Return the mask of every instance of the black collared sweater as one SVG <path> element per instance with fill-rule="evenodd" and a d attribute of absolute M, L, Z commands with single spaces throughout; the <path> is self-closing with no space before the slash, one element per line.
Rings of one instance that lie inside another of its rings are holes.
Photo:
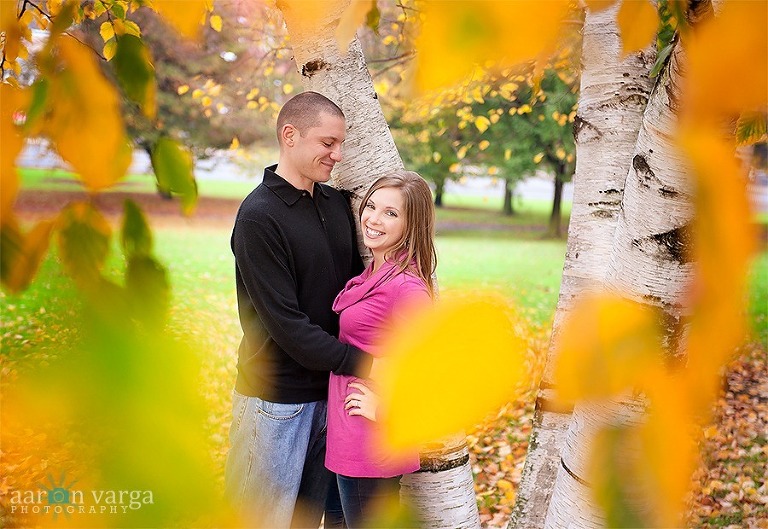
<path fill-rule="evenodd" d="M 331 310 L 333 301 L 348 279 L 362 271 L 363 266 L 357 249 L 353 218 L 345 198 L 332 187 L 316 183 L 312 195 L 296 188 L 274 172 L 276 165 L 265 169 L 263 182 L 244 199 L 237 214 L 231 240 L 236 266 L 236 283 L 239 317 L 244 334 L 238 353 L 238 374 L 235 388 L 239 393 L 281 403 L 300 403 L 327 399 L 329 370 L 339 374 L 365 374 L 370 369 L 371 357 L 357 348 L 338 342 L 338 315 Z"/>

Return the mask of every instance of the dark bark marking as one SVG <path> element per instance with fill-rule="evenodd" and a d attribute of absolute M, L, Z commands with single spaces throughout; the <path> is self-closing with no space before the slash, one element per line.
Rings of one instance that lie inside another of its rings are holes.
<path fill-rule="evenodd" d="M 601 139 L 603 135 L 598 128 L 591 123 L 585 120 L 578 115 L 576 115 L 574 122 L 573 131 L 574 139 L 579 143 L 585 143 Z"/>
<path fill-rule="evenodd" d="M 615 212 L 609 210 L 601 209 L 602 210 L 598 210 L 591 212 L 591 215 L 598 218 L 608 219 L 610 218 L 614 218 L 616 214 Z"/>
<path fill-rule="evenodd" d="M 330 65 L 321 59 L 317 59 L 308 62 L 302 66 L 301 76 L 310 78 L 319 71 Z"/>
<path fill-rule="evenodd" d="M 658 179 L 650 167 L 645 156 L 641 154 L 636 154 L 632 161 L 633 168 L 635 169 L 640 185 L 645 188 L 650 188 L 650 182 L 654 181 L 658 181 Z"/>
<path fill-rule="evenodd" d="M 622 190 L 611 188 L 612 189 L 600 190 L 599 193 L 609 195 L 618 195 L 622 194 Z"/>
<path fill-rule="evenodd" d="M 592 202 L 588 203 L 588 205 L 593 207 L 602 206 L 619 206 L 621 205 L 621 201 L 599 201 L 597 202 Z"/>
<path fill-rule="evenodd" d="M 680 194 L 679 193 L 673 189 L 666 186 L 664 186 L 659 189 L 659 193 L 664 197 L 667 198 L 671 198 L 676 196 Z"/>
<path fill-rule="evenodd" d="M 664 258 L 675 261 L 681 265 L 691 262 L 688 252 L 692 242 L 692 228 L 690 223 L 683 226 L 675 228 L 666 232 L 656 234 L 638 239 L 632 240 L 632 245 L 644 252 L 654 249 L 661 254 Z M 654 247 L 649 247 L 648 243 L 652 243 Z"/>
<path fill-rule="evenodd" d="M 446 460 L 438 458 L 422 457 L 420 459 L 420 469 L 416 472 L 430 472 L 435 473 L 460 467 L 469 461 L 469 455 L 465 455 L 459 458 L 451 460 Z"/>

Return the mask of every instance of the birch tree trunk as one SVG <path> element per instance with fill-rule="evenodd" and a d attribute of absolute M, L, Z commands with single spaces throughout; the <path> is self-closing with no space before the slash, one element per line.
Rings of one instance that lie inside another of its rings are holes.
<path fill-rule="evenodd" d="M 571 411 L 557 408 L 553 374 L 559 329 L 578 296 L 601 288 L 612 252 L 612 244 L 625 183 L 631 160 L 629 155 L 634 147 L 652 84 L 648 76 L 656 54 L 648 50 L 621 58 L 621 43 L 616 22 L 618 3 L 610 8 L 595 13 L 587 12 L 583 30 L 582 68 L 579 106 L 574 132 L 576 141 L 576 167 L 574 177 L 574 194 L 561 287 L 544 374 L 537 397 L 533 428 L 517 499 L 510 521 L 509 527 L 525 529 L 543 526 L 556 475 L 561 463 L 560 454 Z"/>
<path fill-rule="evenodd" d="M 678 43 L 650 98 L 636 145 L 631 157 L 632 165 L 628 174 L 613 245 L 613 253 L 606 273 L 605 284 L 608 289 L 636 302 L 659 308 L 665 316 L 665 340 L 670 351 L 676 351 L 681 342 L 684 292 L 689 286 L 693 270 L 687 256 L 691 238 L 690 233 L 693 216 L 693 176 L 689 163 L 673 142 L 677 120 L 677 110 L 684 57 L 682 46 Z M 595 528 L 604 526 L 604 517 L 595 504 L 585 479 L 590 447 L 597 431 L 607 426 L 628 427 L 642 422 L 645 411 L 644 403 L 638 398 L 612 402 L 609 408 L 602 403 L 581 403 L 577 405 L 570 423 L 562 456 L 563 464 L 558 475 L 545 527 L 560 527 Z M 638 454 L 626 454 L 626 458 L 636 458 Z M 643 510 L 645 506 L 640 503 L 636 508 Z"/>
<path fill-rule="evenodd" d="M 403 164 L 380 106 L 359 40 L 355 36 L 346 54 L 342 54 L 336 43 L 335 31 L 344 10 L 349 4 L 349 0 L 336 0 L 323 3 L 323 18 L 313 20 L 305 16 L 304 8 L 311 2 L 294 1 L 277 3 L 284 17 L 291 39 L 295 62 L 303 80 L 304 88 L 321 93 L 339 105 L 346 116 L 347 132 L 342 161 L 336 165 L 333 175 L 334 186 L 353 192 L 353 212 L 357 210 L 360 201 L 370 185 L 380 176 L 390 171 L 403 168 Z M 442 440 L 429 450 L 421 453 L 421 470 L 402 478 L 401 495 L 406 503 L 417 507 L 417 513 L 425 528 L 480 528 L 479 517 L 465 436 L 461 435 L 453 438 Z M 367 255 L 364 249 L 358 226 L 358 243 L 362 254 Z"/>

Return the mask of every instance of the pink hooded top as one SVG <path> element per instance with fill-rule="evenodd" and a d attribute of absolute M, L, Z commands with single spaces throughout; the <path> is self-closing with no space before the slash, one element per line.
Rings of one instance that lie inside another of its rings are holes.
<path fill-rule="evenodd" d="M 362 274 L 350 280 L 334 301 L 333 310 L 341 314 L 339 341 L 353 345 L 377 357 L 385 355 L 387 351 L 382 351 L 379 342 L 390 321 L 397 318 L 397 311 L 408 305 L 431 302 L 427 286 L 421 279 L 407 271 L 398 274 L 397 265 L 386 262 L 374 274 L 370 264 Z M 348 388 L 348 383 L 363 380 L 350 376 L 330 374 L 328 402 L 326 467 L 333 472 L 350 477 L 391 477 L 419 470 L 419 459 L 417 453 L 390 459 L 374 448 L 376 423 L 362 416 L 350 416 L 344 408 L 346 395 L 357 392 L 356 388 Z"/>

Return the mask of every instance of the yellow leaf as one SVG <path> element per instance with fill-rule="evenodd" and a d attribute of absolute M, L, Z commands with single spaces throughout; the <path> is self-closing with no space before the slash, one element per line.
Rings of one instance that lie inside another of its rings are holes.
<path fill-rule="evenodd" d="M 202 96 L 201 103 L 204 107 L 208 107 L 211 105 L 212 101 L 212 99 L 208 96 L 207 95 L 203 97 Z"/>
<path fill-rule="evenodd" d="M 490 124 L 490 120 L 484 116 L 481 116 L 477 117 L 474 123 L 476 127 L 481 133 L 486 131 L 489 128 Z"/>
<path fill-rule="evenodd" d="M 19 184 L 18 174 L 15 165 L 15 160 L 23 148 L 24 138 L 21 126 L 24 121 L 31 97 L 30 90 L 16 88 L 3 82 L 0 86 L 0 136 L 2 140 L 0 144 L 0 219 L 4 219 L 12 213 L 12 208 L 18 192 Z"/>
<path fill-rule="evenodd" d="M 247 101 L 248 99 L 249 101 L 253 99 L 259 94 L 260 90 L 259 88 L 254 88 L 249 91 L 249 92 L 246 97 Z"/>
<path fill-rule="evenodd" d="M 540 152 L 533 157 L 533 161 L 537 164 L 541 162 L 545 154 Z"/>
<path fill-rule="evenodd" d="M 195 99 L 197 99 L 203 96 L 204 95 L 204 91 L 203 90 L 198 88 L 193 91 L 192 96 Z"/>
<path fill-rule="evenodd" d="M 283 85 L 283 91 L 286 95 L 291 94 L 294 90 L 293 84 L 287 83 Z"/>
<path fill-rule="evenodd" d="M 485 150 L 486 149 L 490 146 L 490 142 L 487 140 L 483 140 L 479 142 L 478 146 L 481 151 Z"/>
<path fill-rule="evenodd" d="M 338 47 L 342 54 L 346 54 L 348 47 L 356 32 L 366 19 L 368 13 L 375 5 L 375 0 L 352 0 L 341 16 L 339 23 L 336 29 L 335 36 Z"/>
<path fill-rule="evenodd" d="M 487 168 L 487 173 L 492 176 L 495 175 L 497 175 L 499 171 L 498 167 L 494 166 L 491 166 Z"/>
<path fill-rule="evenodd" d="M 182 5 L 176 0 L 153 0 L 152 5 L 156 11 L 178 31 L 183 36 L 189 38 L 196 38 L 200 36 L 201 18 L 204 23 L 204 18 L 207 11 L 206 0 L 185 0 Z"/>
<path fill-rule="evenodd" d="M 768 48 L 765 44 L 766 34 L 765 22 L 768 18 L 768 4 L 764 1 L 734 1 L 723 3 L 722 12 L 717 16 L 704 22 L 693 32 L 688 32 L 683 41 L 687 53 L 686 82 L 682 99 L 685 111 L 699 119 L 709 115 L 717 119 L 728 118 L 746 111 L 764 112 L 768 101 Z"/>
<path fill-rule="evenodd" d="M 631 0 L 629 1 L 623 1 L 619 10 L 617 17 L 617 21 L 622 39 L 623 53 L 625 55 L 645 48 L 651 44 L 655 37 L 659 21 L 656 10 L 652 4 L 647 0 Z"/>
<path fill-rule="evenodd" d="M 124 175 L 130 163 L 132 150 L 126 136 L 121 115 L 120 100 L 114 86 L 107 81 L 96 63 L 91 50 L 71 37 L 63 36 L 58 41 L 58 56 L 61 68 L 49 75 L 50 85 L 48 99 L 50 107 L 42 125 L 43 131 L 52 141 L 57 151 L 65 161 L 72 165 L 84 183 L 90 190 L 95 191 L 111 186 Z"/>
<path fill-rule="evenodd" d="M 114 37 L 115 33 L 114 28 L 111 22 L 106 21 L 101 24 L 100 29 L 100 34 L 102 38 L 105 43 Z"/>
<path fill-rule="evenodd" d="M 696 175 L 694 242 L 692 260 L 696 265 L 693 288 L 695 303 L 687 338 L 688 358 L 688 371 L 692 379 L 700 381 L 697 391 L 698 406 L 703 413 L 708 413 L 719 388 L 721 367 L 731 356 L 746 334 L 747 326 L 744 315 L 748 289 L 747 274 L 757 237 L 751 215 L 746 186 L 746 177 L 735 155 L 735 142 L 724 140 L 718 122 L 707 126 L 691 123 L 682 125 L 678 133 L 679 144 L 691 163 Z"/>
<path fill-rule="evenodd" d="M 249 101 L 246 106 L 249 109 L 255 109 L 259 107 L 259 104 L 255 101 Z"/>
<path fill-rule="evenodd" d="M 238 138 L 236 137 L 234 137 L 229 148 L 231 150 L 236 150 L 240 147 L 240 143 Z"/>
<path fill-rule="evenodd" d="M 437 163 L 441 160 L 442 156 L 439 152 L 433 152 L 432 154 L 432 158 L 435 163 Z"/>
<path fill-rule="evenodd" d="M 509 161 L 511 159 L 512 151 L 511 149 L 505 149 L 504 156 L 505 161 Z"/>
<path fill-rule="evenodd" d="M 423 91 L 457 83 L 473 73 L 476 65 L 491 63 L 501 67 L 530 60 L 541 54 L 554 50 L 563 20 L 568 12 L 569 0 L 516 0 L 512 9 L 510 3 L 491 0 L 464 2 L 439 0 L 426 3 L 422 29 L 416 43 L 417 55 L 416 85 Z"/>
<path fill-rule="evenodd" d="M 109 61 L 113 59 L 117 51 L 117 41 L 113 38 L 105 43 L 103 48 L 102 53 L 107 61 Z"/>
<path fill-rule="evenodd" d="M 555 377 L 559 394 L 565 400 L 604 398 L 641 386 L 656 375 L 660 365 L 662 354 L 658 315 L 651 309 L 618 297 L 603 297 L 585 299 L 574 307 L 563 326 L 557 345 L 557 360 L 555 368 Z"/>
<path fill-rule="evenodd" d="M 222 28 L 222 20 L 221 16 L 217 15 L 212 15 L 214 16 L 211 16 L 209 21 L 211 28 L 215 30 L 217 32 L 221 32 Z"/>
<path fill-rule="evenodd" d="M 650 510 L 654 516 L 650 527 L 671 527 L 678 524 L 685 505 L 685 498 L 689 488 L 692 474 L 696 467 L 696 455 L 694 441 L 691 434 L 694 423 L 693 413 L 690 407 L 691 395 L 697 391 L 698 385 L 688 386 L 675 377 L 667 376 L 646 389 L 646 395 L 650 402 L 650 406 L 647 419 L 640 428 L 641 450 L 639 456 L 643 470 L 636 482 L 644 482 L 646 485 L 643 490 L 653 506 Z"/>
<path fill-rule="evenodd" d="M 395 450 L 412 448 L 470 427 L 503 403 L 516 396 L 527 381 L 528 365 L 525 345 L 515 332 L 515 323 L 509 305 L 497 296 L 441 299 L 433 309 L 409 315 L 404 324 L 396 328 L 384 343 L 384 350 L 391 352 L 390 362 L 380 374 L 383 444 Z M 470 353 L 473 361 L 467 362 Z"/>
<path fill-rule="evenodd" d="M 461 147 L 460 147 L 457 153 L 457 156 L 459 160 L 462 160 L 466 155 L 468 148 L 467 146 L 463 146 Z"/>
<path fill-rule="evenodd" d="M 180 95 L 182 95 L 188 92 L 189 90 L 189 86 L 187 85 L 182 85 L 177 88 L 177 93 Z"/>
<path fill-rule="evenodd" d="M 460 167 L 461 166 L 457 163 L 454 163 L 450 165 L 449 170 L 450 173 L 457 173 Z"/>

